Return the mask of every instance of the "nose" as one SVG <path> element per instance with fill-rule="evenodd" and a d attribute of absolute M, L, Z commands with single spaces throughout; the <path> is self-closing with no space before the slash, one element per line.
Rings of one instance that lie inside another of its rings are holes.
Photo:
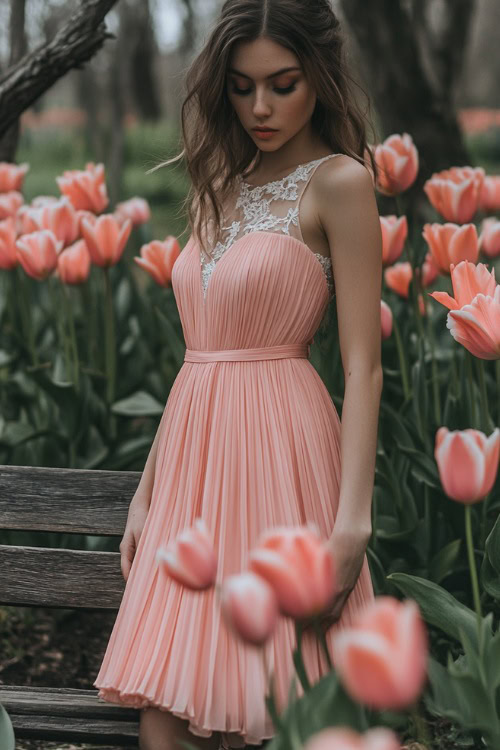
<path fill-rule="evenodd" d="M 266 96 L 265 91 L 256 89 L 255 98 L 253 105 L 253 113 L 256 118 L 267 116 L 269 116 L 271 112 L 270 106 L 266 101 Z"/>

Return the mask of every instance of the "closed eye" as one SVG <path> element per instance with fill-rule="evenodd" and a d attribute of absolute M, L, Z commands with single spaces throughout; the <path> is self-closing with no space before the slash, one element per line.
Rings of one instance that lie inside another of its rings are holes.
<path fill-rule="evenodd" d="M 286 94 L 290 93 L 295 90 L 297 84 L 293 83 L 289 87 L 283 88 L 273 87 L 273 91 L 279 94 Z M 236 94 L 242 96 L 247 95 L 251 92 L 252 88 L 246 89 L 239 89 L 233 85 L 231 91 Z"/>

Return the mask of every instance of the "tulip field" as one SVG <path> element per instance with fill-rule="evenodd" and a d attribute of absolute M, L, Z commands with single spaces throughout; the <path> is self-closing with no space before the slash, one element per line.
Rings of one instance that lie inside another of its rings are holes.
<path fill-rule="evenodd" d="M 500 173 L 480 166 L 452 165 L 426 179 L 423 190 L 433 219 L 417 227 L 407 195 L 419 173 L 419 155 L 411 134 L 402 132 L 371 146 L 380 172 L 374 188 L 394 210 L 380 217 L 383 242 L 383 282 L 381 306 L 383 389 L 380 411 L 371 536 L 367 552 L 376 597 L 374 603 L 359 612 L 357 621 L 336 634 L 334 654 L 329 652 L 318 617 L 335 595 L 335 563 L 314 526 L 270 529 L 250 555 L 248 569 L 224 581 L 218 592 L 223 615 L 236 636 L 261 649 L 269 687 L 264 699 L 277 731 L 267 750 L 451 750 L 457 748 L 500 750 L 500 285 Z M 137 194 L 110 207 L 105 164 L 84 159 L 78 168 L 62 170 L 44 192 L 25 200 L 31 163 L 0 164 L 0 464 L 142 471 L 172 383 L 183 361 L 185 345 L 171 285 L 172 268 L 186 241 L 172 207 L 153 210 L 149 200 Z M 199 518 L 197 524 L 156 554 L 163 572 L 194 591 L 215 586 L 217 564 L 209 530 Z M 280 615 L 294 619 L 297 641 L 293 656 L 296 672 L 286 708 L 279 711 L 273 693 L 273 677 L 263 649 Z M 309 357 L 323 379 L 340 414 L 342 408 L 343 378 L 333 299 Z M 318 682 L 311 684 L 302 659 L 301 640 L 305 627 L 312 627 L 330 671 Z M 117 551 L 112 540 L 68 535 L 62 542 L 69 547 Z M 9 748 L 9 718 L 0 706 L 0 748 Z M 29 543 L 12 532 L 0 532 L 0 543 Z M 172 191 L 177 209 L 183 195 Z M 56 543 L 47 533 L 46 546 Z"/>

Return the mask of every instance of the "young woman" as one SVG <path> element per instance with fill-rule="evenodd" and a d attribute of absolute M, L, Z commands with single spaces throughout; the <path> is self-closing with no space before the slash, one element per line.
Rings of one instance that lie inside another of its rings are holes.
<path fill-rule="evenodd" d="M 373 185 L 377 169 L 366 143 L 365 126 L 350 93 L 338 22 L 327 0 L 227 0 L 204 48 L 190 68 L 183 111 L 183 151 L 192 180 L 189 208 L 191 236 L 173 267 L 172 283 L 187 345 L 185 361 L 173 385 L 138 489 L 132 501 L 121 550 L 126 589 L 96 684 L 103 700 L 141 707 L 140 742 L 141 750 L 174 750 L 183 739 L 200 748 L 259 746 L 275 733 L 263 699 L 267 685 L 259 649 L 244 644 L 226 629 L 214 590 L 193 593 L 160 573 L 155 557 L 156 550 L 201 516 L 211 531 L 219 561 L 218 580 L 246 569 L 249 551 L 266 528 L 314 522 L 330 544 L 337 568 L 339 593 L 323 623 L 330 650 L 334 631 L 348 624 L 356 609 L 374 597 L 365 551 L 371 532 L 371 505 L 382 378 L 380 351 L 381 232 Z M 309 345 L 335 295 L 345 386 L 341 423 L 324 383 L 308 359 Z M 276 632 L 265 648 L 274 675 L 279 711 L 285 706 L 291 678 L 295 632 L 293 620 L 281 616 Z M 311 681 L 317 681 L 328 669 L 312 629 L 303 638 L 304 657 Z"/>

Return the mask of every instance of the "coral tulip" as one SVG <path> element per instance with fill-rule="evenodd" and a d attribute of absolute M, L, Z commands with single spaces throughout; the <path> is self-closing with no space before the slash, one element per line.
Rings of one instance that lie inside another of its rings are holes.
<path fill-rule="evenodd" d="M 95 165 L 91 162 L 86 165 L 86 170 L 65 170 L 62 177 L 56 177 L 56 181 L 62 193 L 68 197 L 75 209 L 80 210 L 89 210 L 99 215 L 106 208 L 109 202 L 105 183 L 104 168 L 103 164 Z"/>
<path fill-rule="evenodd" d="M 491 296 L 494 294 L 496 285 L 494 268 L 489 272 L 487 267 L 484 263 L 475 264 L 466 260 L 459 263 L 455 266 L 452 262 L 450 266 L 450 272 L 454 297 L 450 296 L 447 292 L 437 291 L 430 293 L 429 295 L 451 310 L 458 310 L 472 302 L 478 293 Z"/>
<path fill-rule="evenodd" d="M 360 608 L 353 618 L 352 625 L 335 634 L 333 642 L 333 661 L 344 686 L 352 698 L 364 704 L 381 709 L 401 709 L 413 703 L 422 691 L 427 676 L 428 636 L 417 603 L 411 599 L 402 602 L 391 596 L 377 596 L 374 601 Z"/>
<path fill-rule="evenodd" d="M 380 221 L 382 233 L 382 259 L 384 267 L 393 263 L 402 255 L 408 232 L 408 225 L 406 216 L 400 216 L 391 215 L 387 216 L 380 216 Z"/>
<path fill-rule="evenodd" d="M 490 258 L 495 258 L 500 256 L 500 220 L 493 218 L 483 219 L 482 226 L 482 230 L 479 239 L 479 246 L 481 251 Z"/>
<path fill-rule="evenodd" d="M 57 266 L 59 252 L 62 248 L 62 244 L 50 230 L 40 230 L 29 234 L 23 235 L 16 240 L 17 256 L 20 263 L 27 274 L 38 281 L 42 281 L 54 271 Z"/>
<path fill-rule="evenodd" d="M 91 256 L 92 262 L 101 267 L 109 267 L 115 265 L 121 258 L 132 228 L 132 222 L 128 218 L 121 227 L 113 214 L 105 214 L 98 217 L 93 224 L 86 217 L 81 220 L 81 230 Z"/>
<path fill-rule="evenodd" d="M 90 272 L 91 264 L 90 255 L 84 240 L 79 240 L 61 252 L 58 258 L 58 263 L 56 275 L 60 278 L 63 283 L 72 285 L 81 284 L 87 280 Z"/>
<path fill-rule="evenodd" d="M 342 726 L 325 728 L 313 735 L 309 739 L 303 746 L 303 750 L 401 750 L 401 744 L 396 734 L 390 729 L 383 727 L 378 727 L 370 729 L 363 734 L 360 734 L 351 728 Z"/>
<path fill-rule="evenodd" d="M 327 543 L 322 542 L 314 525 L 310 524 L 304 527 L 277 527 L 265 532 L 249 555 L 249 569 L 271 583 L 277 597 L 281 613 L 296 618 L 310 618 L 324 611 L 332 601 L 335 593 L 336 575 L 333 557 Z"/>
<path fill-rule="evenodd" d="M 447 317 L 447 327 L 454 339 L 475 356 L 481 359 L 492 360 L 500 359 L 500 285 L 497 285 L 492 296 L 480 293 L 476 295 L 472 302 L 457 310 L 451 310 Z"/>
<path fill-rule="evenodd" d="M 11 191 L 4 193 L 0 193 L 0 220 L 12 217 L 16 214 L 19 208 L 23 205 L 24 201 L 22 194 L 17 191 Z"/>
<path fill-rule="evenodd" d="M 411 137 L 407 132 L 402 135 L 393 134 L 376 146 L 374 156 L 379 171 L 377 183 L 377 190 L 386 195 L 396 195 L 408 189 L 414 182 L 417 176 L 419 166 L 418 153 Z"/>
<path fill-rule="evenodd" d="M 252 572 L 248 571 L 243 573 L 227 577 L 222 583 L 221 596 L 221 610 L 227 624 L 239 635 L 245 640 L 255 645 L 262 645 L 269 637 L 275 628 L 279 613 L 277 598 L 272 587 L 261 577 Z"/>
<path fill-rule="evenodd" d="M 39 224 L 41 229 L 50 229 L 63 244 L 63 247 L 73 244 L 78 237 L 80 231 L 78 217 L 77 213 L 67 197 L 64 196 L 58 200 L 49 202 L 39 208 L 35 219 Z"/>
<path fill-rule="evenodd" d="M 141 247 L 140 252 L 141 257 L 134 257 L 134 261 L 151 275 L 158 284 L 165 287 L 170 286 L 173 266 L 181 250 L 177 239 L 173 236 L 169 234 L 163 242 L 155 240 Z"/>
<path fill-rule="evenodd" d="M 123 223 L 126 218 L 130 218 L 134 226 L 142 225 L 151 219 L 151 211 L 148 202 L 144 199 L 140 197 L 135 197 L 117 204 L 115 211 L 115 215 L 119 222 Z"/>
<path fill-rule="evenodd" d="M 486 213 L 494 213 L 500 210 L 500 175 L 485 175 L 483 184 L 478 203 L 478 209 Z"/>
<path fill-rule="evenodd" d="M 479 242 L 476 228 L 474 224 L 467 224 L 462 226 L 449 222 L 442 225 L 437 223 L 432 224 L 426 223 L 423 228 L 422 235 L 428 244 L 433 260 L 442 273 L 450 274 L 450 263 L 457 264 L 465 259 L 475 263 L 479 255 Z"/>
<path fill-rule="evenodd" d="M 466 504 L 473 504 L 482 500 L 492 488 L 496 479 L 498 468 L 500 452 L 500 428 L 496 428 L 488 438 L 483 432 L 475 429 L 456 430 L 450 431 L 444 426 L 437 429 L 434 454 L 438 467 L 441 481 L 444 491 L 451 499 Z"/>
<path fill-rule="evenodd" d="M 433 206 L 447 221 L 462 224 L 471 221 L 478 208 L 478 204 L 483 185 L 485 173 L 483 167 L 456 167 L 433 174 L 424 184 L 423 189 Z"/>
<path fill-rule="evenodd" d="M 0 222 L 0 269 L 9 270 L 15 268 L 18 264 L 15 241 L 16 241 L 16 226 L 14 218 L 10 217 Z"/>
<path fill-rule="evenodd" d="M 408 262 L 399 262 L 385 269 L 384 274 L 385 283 L 390 289 L 403 298 L 409 298 L 409 287 L 413 274 L 411 264 Z"/>
<path fill-rule="evenodd" d="M 25 175 L 29 169 L 29 164 L 25 163 L 18 165 L 7 162 L 0 162 L 0 193 L 4 193 L 12 191 L 21 191 Z"/>
<path fill-rule="evenodd" d="M 392 310 L 387 303 L 383 300 L 381 300 L 381 336 L 382 340 L 389 338 L 392 332 L 393 318 Z"/>
<path fill-rule="evenodd" d="M 202 518 L 196 518 L 192 527 L 185 529 L 171 542 L 166 547 L 160 546 L 155 554 L 162 570 L 179 583 L 193 590 L 204 590 L 214 585 L 217 571 L 217 560 L 214 548 L 206 524 Z"/>

